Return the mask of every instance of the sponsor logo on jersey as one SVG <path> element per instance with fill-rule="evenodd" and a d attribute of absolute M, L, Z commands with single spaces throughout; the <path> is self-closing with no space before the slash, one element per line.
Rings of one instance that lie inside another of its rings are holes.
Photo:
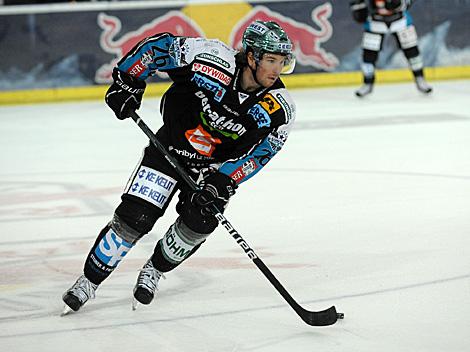
<path fill-rule="evenodd" d="M 141 166 L 127 192 L 128 194 L 136 196 L 149 202 L 162 209 L 166 203 L 176 184 L 176 180 L 156 170 L 143 166 Z"/>
<path fill-rule="evenodd" d="M 190 152 L 186 150 L 182 150 L 174 148 L 171 150 L 175 152 L 179 155 L 190 159 L 194 159 L 203 161 L 208 160 L 212 160 L 212 159 L 205 156 L 201 155 L 196 152 Z"/>
<path fill-rule="evenodd" d="M 275 97 L 279 102 L 282 106 L 284 110 L 286 117 L 286 121 L 287 123 L 292 119 L 293 115 L 292 107 L 291 106 L 285 99 L 282 95 L 281 93 L 277 93 L 276 92 Z"/>
<path fill-rule="evenodd" d="M 186 56 L 186 55 L 190 50 L 190 45 L 187 41 L 186 38 L 178 38 L 176 39 L 175 39 L 172 46 L 170 46 L 169 50 L 169 54 L 173 57 L 177 66 L 187 65 Z"/>
<path fill-rule="evenodd" d="M 236 116 L 239 116 L 239 113 L 236 111 L 235 111 L 228 106 L 224 104 L 223 103 L 223 108 L 227 110 L 230 113 Z"/>
<path fill-rule="evenodd" d="M 147 69 L 149 64 L 151 64 L 153 60 L 152 53 L 153 52 L 149 51 L 143 54 L 141 58 L 134 63 L 127 71 L 129 74 L 133 76 L 138 77 Z"/>
<path fill-rule="evenodd" d="M 272 95 L 268 93 L 268 94 L 265 95 L 260 103 L 261 106 L 270 114 L 274 113 L 275 112 L 281 108 L 281 107 L 277 101 L 276 101 Z"/>
<path fill-rule="evenodd" d="M 226 90 L 226 89 L 222 87 L 219 83 L 217 83 L 206 77 L 202 76 L 197 73 L 195 73 L 192 79 L 193 82 L 199 87 L 214 93 L 214 99 L 219 102 L 220 102 L 225 94 Z"/>
<path fill-rule="evenodd" d="M 245 162 L 242 166 L 242 170 L 245 175 L 248 175 L 255 171 L 255 169 L 258 167 L 253 159 L 249 159 L 249 160 Z"/>
<path fill-rule="evenodd" d="M 116 267 L 123 258 L 132 247 L 132 244 L 128 243 L 120 237 L 110 228 L 105 235 L 101 240 L 96 248 L 94 253 L 102 262 L 108 266 L 112 267 Z"/>
<path fill-rule="evenodd" d="M 269 127 L 271 123 L 271 119 L 268 112 L 259 104 L 256 104 L 248 110 L 248 115 L 252 116 L 257 123 L 258 127 L 258 128 L 265 127 Z"/>
<path fill-rule="evenodd" d="M 271 133 L 268 137 L 268 142 L 272 150 L 276 153 L 283 147 L 284 143 L 285 142 L 281 139 L 272 134 Z"/>
<path fill-rule="evenodd" d="M 212 137 L 200 124 L 197 128 L 191 130 L 187 130 L 185 133 L 186 138 L 193 148 L 198 151 L 202 155 L 210 157 L 214 151 L 217 145 L 222 143 L 220 139 Z"/>
<path fill-rule="evenodd" d="M 200 116 L 202 121 L 204 125 L 208 127 L 212 130 L 214 130 L 220 133 L 226 137 L 232 138 L 234 140 L 238 139 L 240 135 L 238 132 L 247 130 L 239 123 L 234 123 L 232 119 L 226 120 L 226 117 L 219 117 L 215 120 L 211 120 L 209 115 L 201 111 Z M 234 131 L 233 133 L 224 130 L 229 130 Z"/>
<path fill-rule="evenodd" d="M 209 76 L 226 85 L 229 85 L 231 81 L 231 77 L 230 77 L 224 73 L 212 67 L 196 62 L 192 64 L 192 71 L 196 72 L 200 72 L 205 74 Z"/>
<path fill-rule="evenodd" d="M 217 64 L 226 68 L 230 68 L 230 64 L 226 61 L 217 56 L 207 53 L 201 53 L 196 56 L 196 58 L 199 58 L 204 60 L 213 62 Z"/>
<path fill-rule="evenodd" d="M 233 171 L 229 176 L 233 179 L 238 183 L 242 180 L 247 176 L 254 172 L 257 168 L 257 165 L 254 159 L 250 158 L 239 167 Z"/>
<path fill-rule="evenodd" d="M 203 110 L 200 114 L 201 119 L 204 125 L 210 128 L 215 130 L 225 136 L 231 138 L 235 140 L 247 132 L 246 128 L 240 123 L 235 123 L 233 119 L 221 116 L 216 112 L 211 109 L 211 105 L 209 104 L 209 100 L 206 96 L 202 91 L 199 91 L 194 94 L 201 99 L 202 109 Z"/>

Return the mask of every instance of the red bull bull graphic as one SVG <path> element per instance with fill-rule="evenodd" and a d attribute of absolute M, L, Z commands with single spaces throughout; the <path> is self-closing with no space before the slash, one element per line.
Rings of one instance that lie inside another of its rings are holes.
<path fill-rule="evenodd" d="M 277 22 L 287 33 L 294 45 L 294 51 L 297 62 L 303 65 L 308 66 L 327 71 L 333 70 L 338 66 L 339 61 L 335 55 L 324 50 L 321 45 L 329 40 L 333 33 L 333 28 L 329 19 L 332 13 L 332 7 L 331 3 L 327 2 L 311 10 L 311 14 L 312 22 L 320 29 L 316 29 L 308 24 L 299 22 L 293 19 L 286 17 L 279 13 L 272 11 L 264 6 L 255 6 L 234 28 L 230 37 L 230 44 L 235 48 L 240 48 L 244 30 L 253 20 L 272 21 Z"/>
<path fill-rule="evenodd" d="M 98 83 L 108 83 L 112 81 L 111 75 L 113 69 L 121 57 L 131 50 L 138 42 L 147 37 L 157 33 L 168 32 L 178 36 L 199 37 L 204 36 L 204 33 L 196 23 L 188 17 L 179 11 L 172 11 L 168 12 L 164 15 L 157 18 L 135 30 L 124 34 L 117 41 L 115 38 L 121 30 L 121 20 L 117 17 L 108 15 L 104 13 L 99 13 L 97 21 L 99 26 L 103 29 L 100 38 L 100 46 L 102 50 L 116 56 L 110 62 L 103 65 L 96 71 L 95 80 Z"/>

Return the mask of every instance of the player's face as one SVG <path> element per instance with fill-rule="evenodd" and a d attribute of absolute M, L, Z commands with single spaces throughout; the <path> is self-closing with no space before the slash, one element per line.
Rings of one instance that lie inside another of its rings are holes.
<path fill-rule="evenodd" d="M 271 87 L 279 77 L 285 65 L 285 56 L 277 54 L 269 53 L 265 53 L 259 63 L 258 68 L 256 73 L 258 82 L 266 88 Z"/>

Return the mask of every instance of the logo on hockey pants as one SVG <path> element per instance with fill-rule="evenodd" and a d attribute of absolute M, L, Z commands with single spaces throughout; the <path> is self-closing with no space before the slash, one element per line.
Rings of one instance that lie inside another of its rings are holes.
<path fill-rule="evenodd" d="M 128 243 L 121 238 L 111 229 L 109 229 L 105 236 L 101 240 L 95 251 L 96 256 L 105 264 L 111 267 L 116 267 L 123 258 L 130 250 L 132 248 L 132 244 Z"/>

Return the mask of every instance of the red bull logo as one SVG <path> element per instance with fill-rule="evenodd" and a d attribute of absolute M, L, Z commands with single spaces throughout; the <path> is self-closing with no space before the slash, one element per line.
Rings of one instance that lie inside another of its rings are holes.
<path fill-rule="evenodd" d="M 324 50 L 321 46 L 330 39 L 333 33 L 333 29 L 329 19 L 332 13 L 332 4 L 327 2 L 311 10 L 311 15 L 313 26 L 284 16 L 263 6 L 256 6 L 235 25 L 230 35 L 230 45 L 235 48 L 240 48 L 243 32 L 253 20 L 275 21 L 285 30 L 293 42 L 295 55 L 298 63 L 327 71 L 335 69 L 339 62 L 335 55 Z M 168 32 L 178 36 L 197 37 L 204 37 L 204 33 L 194 21 L 179 11 L 170 11 L 133 31 L 124 34 L 117 40 L 116 36 L 121 32 L 121 22 L 119 18 L 100 13 L 97 21 L 103 31 L 100 37 L 100 45 L 102 50 L 115 56 L 110 62 L 103 65 L 96 71 L 95 78 L 96 83 L 108 83 L 112 81 L 111 74 L 118 61 L 139 42 L 146 37 L 159 33 Z M 167 76 L 163 72 L 162 76 Z"/>
<path fill-rule="evenodd" d="M 231 45 L 236 48 L 240 48 L 243 32 L 250 23 L 256 20 L 269 21 L 275 21 L 285 30 L 294 45 L 294 51 L 297 62 L 303 65 L 309 66 L 328 71 L 332 70 L 338 65 L 339 61 L 334 54 L 326 52 L 320 45 L 326 42 L 332 37 L 333 29 L 329 19 L 332 13 L 332 5 L 328 2 L 319 6 L 312 10 L 311 17 L 313 22 L 318 29 L 311 26 L 286 17 L 263 6 L 256 6 L 235 26 L 232 32 L 230 40 Z"/>
<path fill-rule="evenodd" d="M 131 50 L 135 45 L 143 39 L 149 36 L 164 32 L 168 32 L 178 36 L 197 37 L 201 37 L 205 34 L 196 23 L 179 11 L 169 11 L 164 15 L 155 19 L 151 22 L 143 25 L 139 28 L 123 35 L 119 39 L 115 39 L 121 30 L 121 22 L 119 18 L 101 13 L 98 16 L 98 24 L 103 30 L 100 39 L 100 46 L 106 52 L 115 55 L 115 58 L 110 62 L 101 66 L 97 71 L 95 75 L 95 81 L 98 83 L 108 83 L 112 81 L 111 75 L 113 69 L 121 57 Z"/>

